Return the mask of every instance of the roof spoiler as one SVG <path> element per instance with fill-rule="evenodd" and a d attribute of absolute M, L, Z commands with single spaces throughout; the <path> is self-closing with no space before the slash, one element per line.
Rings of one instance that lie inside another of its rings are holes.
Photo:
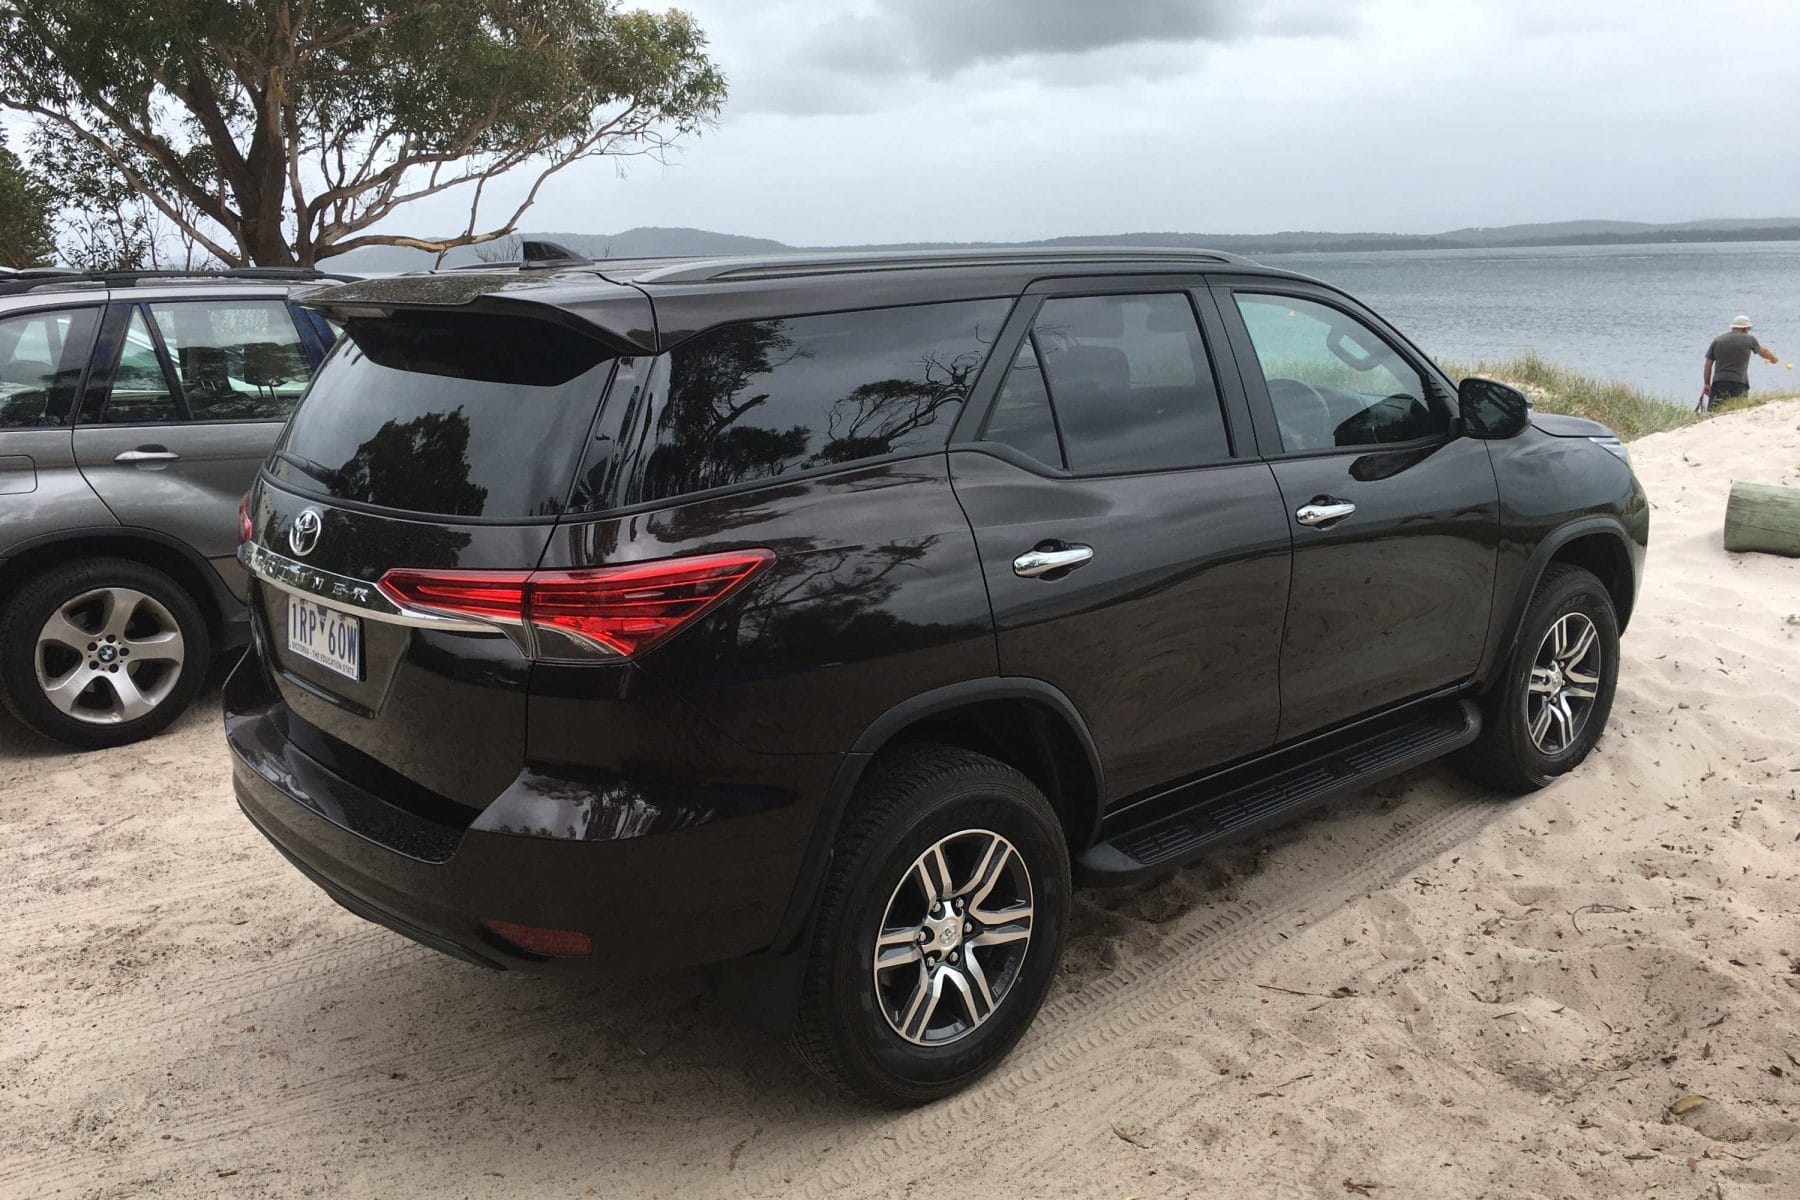
<path fill-rule="evenodd" d="M 655 321 L 649 298 L 641 290 L 586 273 L 577 282 L 519 272 L 498 273 L 449 272 L 372 278 L 299 296 L 293 302 L 322 312 L 340 323 L 435 312 L 492 313 L 559 324 L 599 340 L 625 355 L 657 352 Z"/>

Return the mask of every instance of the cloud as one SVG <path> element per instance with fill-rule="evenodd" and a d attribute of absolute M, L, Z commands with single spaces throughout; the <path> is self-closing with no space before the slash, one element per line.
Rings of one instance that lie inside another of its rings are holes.
<path fill-rule="evenodd" d="M 1192 69 L 1196 55 L 1210 46 L 1248 38 L 1338 36 L 1353 28 L 1364 0 L 1138 0 L 1109 4 L 1085 0 L 864 0 L 837 7 L 821 20 L 816 7 L 785 4 L 761 11 L 757 26 L 739 30 L 757 43 L 756 51 L 727 66 L 733 78 L 733 105 L 740 111 L 770 111 L 796 114 L 865 113 L 894 104 L 898 92 L 981 75 L 990 82 L 1027 80 L 1058 87 L 1083 87 L 1126 79 L 1157 79 Z"/>

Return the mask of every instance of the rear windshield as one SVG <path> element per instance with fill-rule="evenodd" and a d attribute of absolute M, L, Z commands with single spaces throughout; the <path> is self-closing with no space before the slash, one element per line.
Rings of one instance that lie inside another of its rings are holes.
<path fill-rule="evenodd" d="M 554 516 L 562 511 L 575 466 L 612 367 L 612 353 L 595 340 L 545 322 L 483 314 L 436 314 L 351 320 L 279 440 L 269 463 L 271 474 L 297 490 L 387 509 L 442 516 L 504 520 Z"/>
<path fill-rule="evenodd" d="M 718 327 L 696 336 L 655 361 L 621 417 L 615 457 L 584 474 L 584 494 L 604 495 L 594 478 L 607 475 L 622 481 L 617 501 L 628 504 L 668 499 L 792 473 L 944 448 L 962 404 L 1012 304 L 1011 299 L 990 299 L 772 319 Z"/>

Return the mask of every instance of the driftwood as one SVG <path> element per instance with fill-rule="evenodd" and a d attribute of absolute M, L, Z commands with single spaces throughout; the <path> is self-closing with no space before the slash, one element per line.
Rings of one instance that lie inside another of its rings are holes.
<path fill-rule="evenodd" d="M 1800 489 L 1735 481 L 1731 486 L 1724 526 L 1724 545 L 1727 550 L 1763 552 L 1800 557 Z"/>

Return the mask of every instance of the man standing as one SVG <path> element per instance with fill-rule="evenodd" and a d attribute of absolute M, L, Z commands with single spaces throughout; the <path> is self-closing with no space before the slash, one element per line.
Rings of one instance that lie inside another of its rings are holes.
<path fill-rule="evenodd" d="M 1761 345 L 1751 333 L 1752 324 L 1748 316 L 1740 315 L 1733 320 L 1729 331 L 1716 337 L 1709 346 L 1704 363 L 1702 405 L 1716 411 L 1731 407 L 1733 402 L 1749 394 L 1748 366 L 1751 355 L 1755 354 L 1772 364 L 1780 360 L 1775 353 Z"/>

